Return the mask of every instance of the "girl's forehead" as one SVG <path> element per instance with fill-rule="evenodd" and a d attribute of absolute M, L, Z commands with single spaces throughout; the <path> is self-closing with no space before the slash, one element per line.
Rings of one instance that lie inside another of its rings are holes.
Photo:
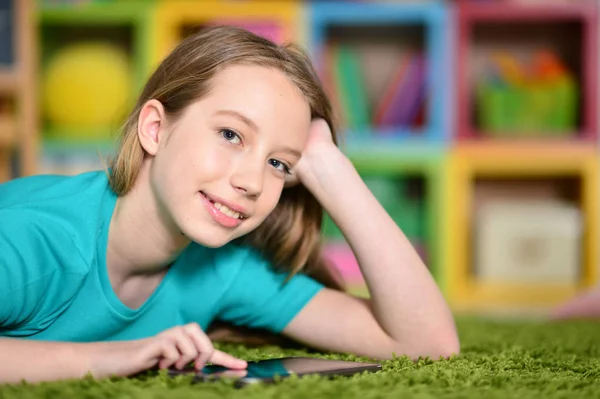
<path fill-rule="evenodd" d="M 310 121 L 310 106 L 305 96 L 286 74 L 278 69 L 251 65 L 235 65 L 221 71 L 214 79 L 211 89 L 206 98 L 211 103 L 206 105 L 214 112 L 224 109 L 232 108 L 257 123 L 262 122 L 260 117 L 266 117 L 280 119 L 288 119 L 289 123 Z"/>

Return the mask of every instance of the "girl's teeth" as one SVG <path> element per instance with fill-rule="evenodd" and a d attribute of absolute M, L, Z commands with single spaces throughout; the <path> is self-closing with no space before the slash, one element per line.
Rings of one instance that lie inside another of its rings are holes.
<path fill-rule="evenodd" d="M 230 217 L 237 219 L 241 219 L 242 218 L 240 214 L 239 213 L 229 209 L 226 205 L 221 204 L 215 201 L 214 206 L 214 207 L 224 214 L 225 214 Z"/>

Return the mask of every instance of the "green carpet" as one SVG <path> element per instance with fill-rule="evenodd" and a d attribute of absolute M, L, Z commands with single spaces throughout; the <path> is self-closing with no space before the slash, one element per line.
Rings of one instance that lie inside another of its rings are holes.
<path fill-rule="evenodd" d="M 117 379 L 98 381 L 88 378 L 82 380 L 31 385 L 0 386 L 0 398 L 139 398 L 215 398 L 224 397 L 257 398 L 425 398 L 467 398 L 474 397 L 497 398 L 517 397 L 522 398 L 600 398 L 600 322 L 566 322 L 560 323 L 486 320 L 470 318 L 458 318 L 458 324 L 462 347 L 461 355 L 452 359 L 434 362 L 427 360 L 412 362 L 404 358 L 383 362 L 383 372 L 329 380 L 316 377 L 293 378 L 270 386 L 252 386 L 241 389 L 234 388 L 230 382 L 191 384 L 188 377 L 170 378 L 163 374 L 150 374 L 134 379 Z M 251 360 L 289 355 L 306 355 L 305 351 L 291 350 L 283 351 L 278 347 L 248 348 L 228 345 L 220 348 L 241 357 Z M 329 355 L 309 353 L 313 356 L 357 360 L 352 356 Z"/>

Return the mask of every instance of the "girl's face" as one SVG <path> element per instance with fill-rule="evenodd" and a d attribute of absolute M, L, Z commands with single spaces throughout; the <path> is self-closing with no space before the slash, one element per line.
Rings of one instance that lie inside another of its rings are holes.
<path fill-rule="evenodd" d="M 170 126 L 162 120 L 156 134 L 156 149 L 151 166 L 151 186 L 161 212 L 188 238 L 205 246 L 217 247 L 250 232 L 260 225 L 277 205 L 289 171 L 297 164 L 307 141 L 311 117 L 309 104 L 296 86 L 280 71 L 264 67 L 238 65 L 224 69 L 215 78 L 208 95 L 188 107 L 180 118 Z"/>

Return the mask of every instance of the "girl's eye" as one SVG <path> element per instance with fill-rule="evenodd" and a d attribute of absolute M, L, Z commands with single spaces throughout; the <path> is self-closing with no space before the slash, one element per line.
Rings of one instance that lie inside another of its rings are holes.
<path fill-rule="evenodd" d="M 228 129 L 225 129 L 221 130 L 221 133 L 224 139 L 225 139 L 233 144 L 240 144 L 241 140 L 238 134 Z"/>
<path fill-rule="evenodd" d="M 271 159 L 270 158 L 269 163 L 278 170 L 283 172 L 287 174 L 291 174 L 290 168 L 288 166 L 281 162 L 275 159 Z"/>

